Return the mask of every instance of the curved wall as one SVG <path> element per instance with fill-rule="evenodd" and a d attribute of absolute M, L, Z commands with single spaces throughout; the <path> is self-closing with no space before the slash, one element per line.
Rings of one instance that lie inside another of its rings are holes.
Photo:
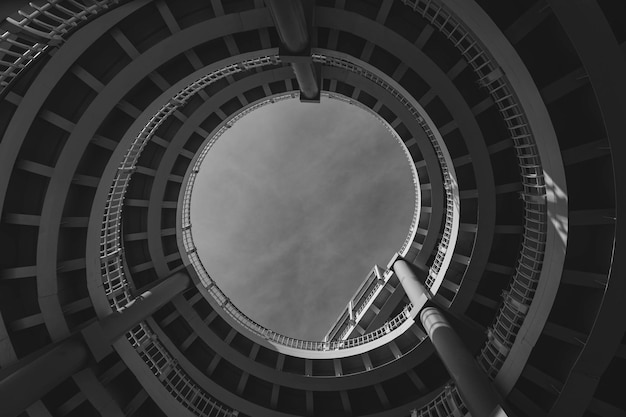
<path fill-rule="evenodd" d="M 378 343 L 343 354 L 305 355 L 260 338 L 242 327 L 204 287 L 188 263 L 178 209 L 194 158 L 204 142 L 234 114 L 268 96 L 298 92 L 297 82 L 290 68 L 278 60 L 261 65 L 243 63 L 261 53 L 276 54 L 280 41 L 263 1 L 129 1 L 91 13 L 79 26 L 49 37 L 28 28 L 10 32 L 10 44 L 52 45 L 15 72 L 0 101 L 0 190 L 2 209 L 0 265 L 0 373 L 25 357 L 77 332 L 90 321 L 128 303 L 141 288 L 186 268 L 197 283 L 115 344 L 115 352 L 68 379 L 24 412 L 29 415 L 227 415 L 234 409 L 243 415 L 353 415 L 406 416 L 414 408 L 424 415 L 445 415 L 444 408 L 463 410 L 446 371 L 420 326 L 405 322 Z M 449 152 L 458 187 L 458 228 L 452 241 L 446 241 L 448 203 L 441 161 L 423 126 L 386 84 L 342 65 L 322 65 L 322 90 L 347 96 L 374 110 L 395 129 L 412 156 L 420 180 L 421 206 L 415 235 L 404 257 L 442 271 L 435 301 L 448 308 L 458 329 L 516 415 L 621 415 L 626 408 L 616 380 L 626 370 L 624 336 L 624 295 L 618 214 L 622 193 L 620 184 L 626 63 L 622 51 L 626 11 L 619 1 L 525 1 L 505 6 L 491 1 L 323 1 L 316 2 L 311 36 L 313 52 L 335 54 L 366 64 L 424 109 Z M 187 82 L 233 63 L 234 71 L 220 75 L 183 101 L 171 99 Z M 128 153 L 151 117 L 165 107 L 169 116 L 158 120 L 145 144 Z M 390 319 L 402 311 L 403 302 L 384 310 Z M 588 21 L 597 29 L 592 35 L 582 35 Z M 403 290 L 392 280 L 389 292 Z M 105 214 L 112 224 L 103 230 Z"/>

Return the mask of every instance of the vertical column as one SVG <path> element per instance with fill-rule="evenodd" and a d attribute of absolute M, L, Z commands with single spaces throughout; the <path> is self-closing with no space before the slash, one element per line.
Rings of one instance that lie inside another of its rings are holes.
<path fill-rule="evenodd" d="M 499 403 L 499 398 L 488 378 L 480 368 L 457 334 L 439 310 L 433 307 L 426 307 L 420 314 L 420 319 L 437 353 L 455 382 L 460 395 L 472 416 L 506 416 Z"/>
<path fill-rule="evenodd" d="M 299 85 L 304 101 L 319 101 L 320 89 L 318 75 L 312 61 L 309 50 L 310 48 L 309 41 L 308 26 L 301 0 L 264 0 L 270 11 L 278 32 L 285 53 L 281 52 L 281 60 L 290 63 Z"/>
<path fill-rule="evenodd" d="M 419 308 L 425 304 L 430 297 L 430 293 L 424 286 L 410 265 L 405 260 L 398 260 L 394 263 L 393 268 L 400 282 L 413 306 Z"/>
<path fill-rule="evenodd" d="M 439 310 L 433 307 L 427 307 L 420 312 L 420 320 L 428 335 L 435 349 L 455 383 L 460 395 L 472 416 L 481 417 L 505 417 L 506 413 L 502 409 L 499 403 L 499 398 L 490 382 L 460 338 Z M 408 297 L 415 306 L 423 305 L 429 296 L 429 292 L 421 282 L 407 261 L 399 260 L 394 263 L 394 269 Z M 423 266 L 417 269 L 425 270 Z"/>

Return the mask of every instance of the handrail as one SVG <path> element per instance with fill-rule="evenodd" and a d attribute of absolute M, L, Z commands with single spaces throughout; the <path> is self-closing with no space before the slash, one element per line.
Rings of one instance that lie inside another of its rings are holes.
<path fill-rule="evenodd" d="M 401 146 L 410 166 L 414 166 L 412 158 L 410 153 L 397 133 L 384 118 L 365 105 L 357 101 L 338 93 L 323 92 L 322 95 L 331 99 L 339 100 L 356 106 L 366 111 L 376 118 L 387 129 L 391 135 Z M 405 239 L 397 253 L 403 256 L 408 252 L 411 243 L 415 235 L 417 228 L 419 212 L 420 212 L 419 207 L 420 202 L 419 199 L 420 194 L 419 187 L 419 181 L 416 172 L 413 172 L 413 181 L 416 195 L 415 208 L 409 229 L 409 230 Z M 315 60 L 315 55 L 312 56 Z"/>
<path fill-rule="evenodd" d="M 540 158 L 533 134 L 523 110 L 506 76 L 480 42 L 462 22 L 438 0 L 400 0 L 426 19 L 459 49 L 478 77 L 479 85 L 487 89 L 503 118 L 511 135 L 518 159 L 523 186 L 520 196 L 524 200 L 525 221 L 522 245 L 524 249 L 520 257 L 508 291 L 503 294 L 503 303 L 495 320 L 488 330 L 488 339 L 477 359 L 479 364 L 490 378 L 494 379 L 508 355 L 533 298 L 540 274 L 545 251 L 547 227 L 546 187 Z M 450 397 L 451 393 L 443 391 L 442 395 L 420 410 L 420 413 L 412 413 L 411 417 L 434 416 L 457 416 L 453 413 L 433 414 L 423 410 L 431 410 L 433 405 L 443 397 Z"/>
<path fill-rule="evenodd" d="M 192 167 L 183 196 L 182 219 L 182 239 L 185 251 L 190 263 L 195 269 L 208 292 L 233 319 L 252 332 L 263 336 L 267 339 L 282 345 L 308 350 L 333 350 L 362 345 L 378 338 L 378 330 L 352 339 L 336 341 L 307 341 L 283 335 L 266 328 L 248 317 L 230 302 L 229 298 L 222 292 L 203 266 L 194 243 L 191 229 L 190 210 L 191 195 L 196 176 L 207 153 L 226 130 L 242 117 L 255 109 L 278 100 L 294 98 L 293 92 L 262 101 L 242 111 L 232 118 L 214 134 L 202 151 Z M 371 80 L 386 89 L 401 103 L 406 106 L 425 132 L 433 145 L 439 161 L 444 178 L 444 187 L 446 191 L 446 224 L 456 221 L 453 208 L 454 196 L 451 185 L 453 181 L 442 147 L 429 125 L 412 103 L 399 91 L 382 78 L 370 71 L 347 60 L 317 52 L 312 54 L 313 61 L 326 65 L 335 66 L 354 72 Z M 402 253 L 407 249 L 415 233 L 417 222 L 416 208 L 412 224 L 407 237 L 401 249 Z M 439 249 L 447 250 L 450 239 L 450 230 L 446 229 Z M 431 266 L 432 277 L 438 277 L 442 272 L 441 263 Z M 395 140 L 401 140 L 385 121 L 384 125 L 393 133 Z M 347 99 L 350 103 L 367 108 L 360 103 Z M 410 153 L 404 148 L 407 159 L 412 162 Z M 404 316 L 402 312 L 391 321 L 396 323 L 396 318 Z M 417 182 L 415 182 L 416 196 L 419 191 Z M 427 283 L 429 287 L 434 283 L 434 279 Z M 338 94 L 333 94 L 332 98 L 336 98 Z M 416 198 L 416 207 L 420 202 Z"/>
<path fill-rule="evenodd" d="M 236 417 L 238 413 L 208 396 L 204 390 L 190 378 L 178 364 L 175 358 L 171 355 L 146 323 L 142 322 L 136 326 L 127 333 L 127 339 L 152 372 L 172 395 L 184 406 L 198 416 L 204 416 L 209 415 L 217 417 Z"/>
<path fill-rule="evenodd" d="M 0 35 L 0 69 L 0 94 L 20 72 L 50 48 L 64 42 L 64 36 L 97 15 L 126 0 L 48 0 L 41 6 L 29 2 L 30 11 L 17 10 L 17 14 L 23 19 L 16 19 L 8 16 L 2 26 L 6 31 Z"/>
<path fill-rule="evenodd" d="M 455 385 L 447 385 L 437 397 L 436 397 L 425 406 L 418 410 L 414 409 L 410 411 L 410 417 L 465 417 L 469 416 L 469 412 L 465 406 Z"/>
<path fill-rule="evenodd" d="M 489 359 L 487 351 L 491 352 L 493 347 L 500 354 L 512 345 L 519 325 L 518 319 L 523 320 L 534 291 L 543 258 L 546 229 L 545 184 L 543 180 L 543 173 L 532 135 L 521 108 L 517 103 L 504 75 L 490 62 L 487 54 L 453 15 L 435 1 L 429 0 L 401 0 L 412 7 L 455 43 L 480 77 L 481 84 L 487 88 L 505 119 L 512 136 L 520 163 L 524 185 L 523 198 L 527 217 L 532 213 L 539 213 L 539 218 L 525 224 L 523 246 L 533 253 L 532 263 L 526 256 L 520 257 L 509 291 L 505 293 L 504 302 L 495 324 L 490 327 L 489 341 L 481 353 L 481 364 L 492 378 L 503 363 L 503 359 Z M 64 35 L 85 21 L 113 5 L 117 5 L 120 0 L 89 0 L 89 5 L 80 3 L 86 0 L 49 0 L 42 7 L 32 5 L 36 10 L 30 13 L 22 12 L 23 20 L 7 19 L 9 23 L 22 29 L 30 39 L 39 37 L 41 41 L 32 41 L 8 31 L 0 36 L 0 52 L 4 54 L 0 62 L 7 69 L 0 74 L 0 92 L 25 68 L 56 42 L 62 42 Z M 121 213 L 124 194 L 134 168 L 132 164 L 127 167 L 120 167 L 119 174 L 109 192 L 107 210 L 103 224 L 107 224 L 101 235 L 101 255 L 105 290 L 113 308 L 121 308 L 132 299 L 123 271 L 122 248 L 119 242 Z M 140 330 L 129 332 L 129 340 L 141 332 L 141 343 L 135 347 L 144 352 L 151 349 L 161 352 L 166 352 L 143 323 Z M 155 367 L 174 391 L 176 385 L 169 378 L 164 366 Z M 516 318 L 512 324 L 507 322 L 505 312 L 513 312 Z M 128 160 L 137 161 L 141 148 L 134 154 L 127 154 Z M 534 151 L 534 158 L 529 158 L 525 153 L 529 148 Z M 530 233 L 539 234 L 539 242 L 529 237 Z M 430 271 L 437 271 L 438 255 Z M 165 360 L 169 367 L 175 368 L 174 360 Z M 154 120 L 156 129 L 162 120 Z M 402 313 L 391 321 L 405 314 L 406 306 Z M 50 24 L 49 20 L 56 21 L 58 25 Z M 445 194 L 449 202 L 448 188 Z M 446 231 L 448 227 L 448 220 L 446 216 Z M 196 402 L 197 391 L 192 402 Z M 443 238 L 441 244 L 447 244 Z M 404 248 L 411 242 L 405 242 Z M 232 415 L 227 411 L 223 415 Z M 152 360 L 156 357 L 147 355 Z"/>
<path fill-rule="evenodd" d="M 376 272 L 375 267 L 363 282 L 359 292 L 351 301 L 353 304 L 353 319 L 350 318 L 349 306 L 343 310 L 341 314 L 327 333 L 325 340 L 344 340 L 354 329 L 367 309 L 371 300 L 375 299 L 385 285 L 390 275 L 386 277 L 378 277 Z M 370 290 L 365 292 L 368 288 Z"/>
<path fill-rule="evenodd" d="M 515 105 L 511 106 L 514 95 L 508 90 L 496 68 L 485 74 L 480 78 L 482 85 L 488 88 L 502 113 L 507 115 L 507 125 L 513 134 L 513 138 L 520 161 L 520 165 L 524 167 L 523 176 L 529 183 L 524 189 L 523 197 L 528 211 L 543 213 L 542 200 L 542 184 L 537 185 L 542 175 L 538 157 L 528 158 L 528 148 L 534 146 L 529 128 L 524 122 L 524 117 L 522 111 L 511 113 L 511 109 L 516 109 Z M 266 331 L 262 334 L 270 340 L 289 346 L 306 349 L 327 350 L 331 348 L 342 348 L 353 343 L 367 343 L 372 337 L 376 337 L 377 333 L 346 341 L 340 345 L 326 342 L 317 342 L 300 340 L 287 337 L 271 331 Z M 470 61 L 476 73 L 485 68 L 489 69 L 489 63 L 482 62 L 488 55 L 483 52 L 476 52 L 478 43 L 465 33 L 458 36 L 457 47 L 462 48 L 462 52 Z M 251 329 L 259 331 L 264 327 L 254 322 L 233 306 L 225 295 L 213 284 L 207 287 L 226 310 L 238 321 L 244 320 L 249 324 Z M 439 252 L 446 252 L 449 242 L 447 234 L 449 227 L 451 203 L 449 182 L 444 180 L 444 186 L 446 190 L 446 220 L 444 228 L 444 239 L 440 241 Z M 396 91 L 384 80 L 374 74 L 353 67 L 355 71 L 384 87 L 406 105 L 409 101 Z M 344 68 L 352 64 L 349 62 L 338 62 L 339 58 L 330 58 L 314 54 L 314 59 L 322 59 L 326 65 L 335 64 Z M 437 16 L 442 16 L 442 7 L 438 7 L 436 14 L 429 14 L 429 6 L 434 3 L 430 1 L 424 5 L 423 16 L 433 16 L 433 23 L 439 28 L 436 24 Z M 457 23 L 447 36 L 453 39 L 460 33 L 461 25 Z M 416 120 L 424 124 L 429 138 L 433 137 L 432 133 L 421 117 L 415 112 Z M 432 146 L 441 162 L 442 156 L 439 144 L 435 142 Z M 430 269 L 435 275 L 439 273 L 440 262 L 436 261 Z M 393 324 L 399 323 L 405 315 L 406 309 L 392 321 Z M 451 22 L 456 24 L 450 15 L 444 20 L 443 26 Z M 449 178 L 447 168 L 444 163 L 441 170 L 445 177 Z M 511 293 L 519 293 L 520 288 L 513 284 Z M 495 340 L 501 333 L 494 331 L 490 340 Z M 190 232 L 184 240 L 188 243 L 193 243 Z M 113 186 L 111 196 L 117 195 L 118 189 Z M 416 1 L 414 5 L 414 10 L 419 10 L 420 2 Z M 192 250 L 190 258 L 194 258 L 196 252 Z M 540 233 L 542 219 L 538 219 Z M 523 270 L 520 265 L 518 269 L 520 276 Z M 522 291 L 533 289 L 521 287 Z M 530 184 L 531 176 L 534 183 Z M 122 181 L 121 186 L 125 188 Z M 538 230 L 529 228 L 528 230 Z"/>
<path fill-rule="evenodd" d="M 258 66 L 276 64 L 279 59 L 275 56 L 262 56 L 230 65 L 207 74 L 184 88 L 165 104 L 151 118 L 130 145 L 118 167 L 106 200 L 101 230 L 100 250 L 101 270 L 104 289 L 112 309 L 121 310 L 134 299 L 130 291 L 129 283 L 124 271 L 124 262 L 121 239 L 122 211 L 125 193 L 142 150 L 164 120 L 186 102 L 192 96 L 207 85 L 234 73 Z M 127 333 L 127 337 L 150 368 L 163 384 L 181 404 L 200 416 L 210 406 L 217 417 L 230 417 L 236 415 L 236 411 L 230 410 L 206 394 L 185 372 L 177 363 L 144 321 Z"/>
<path fill-rule="evenodd" d="M 524 200 L 525 220 L 522 245 L 527 254 L 520 256 L 507 294 L 496 318 L 488 331 L 489 337 L 478 359 L 481 366 L 491 379 L 496 376 L 513 344 L 534 294 L 541 270 L 545 250 L 547 227 L 546 189 L 544 175 L 534 137 L 523 110 L 505 75 L 476 38 L 456 16 L 437 0 L 402 0 L 402 2 L 420 14 L 453 43 L 471 66 L 478 78 L 479 85 L 487 89 L 503 118 L 511 135 L 518 160 L 523 187 L 520 197 Z"/>
<path fill-rule="evenodd" d="M 357 74 L 375 83 L 383 88 L 404 105 L 426 134 L 436 154 L 440 167 L 444 181 L 444 188 L 446 196 L 446 203 L 445 224 L 452 224 L 459 221 L 454 214 L 454 200 L 453 185 L 454 179 L 451 174 L 452 169 L 448 166 L 443 148 L 444 144 L 440 143 L 430 126 L 421 114 L 419 110 L 398 90 L 383 78 L 373 72 L 346 59 L 336 56 L 331 56 L 330 53 L 315 52 L 312 55 L 314 62 L 318 62 L 324 65 L 333 66 L 344 69 Z M 443 271 L 441 270 L 442 262 L 436 262 L 429 268 L 429 274 L 426 284 L 430 289 L 434 284 L 436 280 Z M 442 238 L 439 244 L 439 251 L 445 253 L 450 245 L 452 227 L 444 229 Z M 408 247 L 411 239 L 407 238 L 403 246 L 401 253 Z M 413 162 L 410 155 L 406 150 L 410 162 Z M 417 219 L 415 219 L 412 227 L 416 227 Z"/>
<path fill-rule="evenodd" d="M 191 84 L 177 94 L 152 117 L 131 145 L 121 161 L 108 194 L 102 226 L 100 248 L 102 278 L 106 294 L 112 308 L 122 309 L 133 300 L 128 282 L 125 276 L 121 239 L 121 225 L 124 196 L 136 164 L 143 148 L 164 120 L 192 96 L 207 85 L 234 73 L 256 67 L 280 63 L 278 56 L 263 56 L 224 67 L 205 76 Z M 155 375 L 172 395 L 184 406 L 199 416 L 209 409 L 219 417 L 236 416 L 237 412 L 229 409 L 207 395 L 182 369 L 144 321 L 126 334 L 128 339 Z M 349 341 L 332 344 L 294 339 L 269 330 L 250 319 L 232 304 L 215 284 L 206 286 L 208 290 L 230 315 L 249 329 L 272 341 L 288 346 L 301 349 L 316 350 L 344 349 L 368 343 L 381 337 L 398 327 L 410 317 L 408 306 L 382 328 L 376 331 Z M 197 255 L 191 234 L 189 221 L 183 223 L 183 239 L 189 257 L 197 271 L 203 271 L 210 280 Z M 242 112 L 230 120 L 220 131 L 220 135 L 235 122 L 246 114 Z M 190 194 L 186 192 L 182 212 L 188 217 L 189 211 Z M 199 168 L 197 164 L 192 171 L 191 178 L 195 178 Z M 211 146 L 207 146 L 201 153 L 202 159 Z M 294 97 L 287 94 L 284 99 Z M 275 98 L 268 101 L 275 101 L 282 98 Z M 212 145 L 217 138 L 213 138 Z"/>
<path fill-rule="evenodd" d="M 249 331 L 270 341 L 288 347 L 313 351 L 325 351 L 346 349 L 366 344 L 379 338 L 398 327 L 410 317 L 408 313 L 410 305 L 406 306 L 401 312 L 382 327 L 372 332 L 353 339 L 334 341 L 312 341 L 295 338 L 281 334 L 265 327 L 250 318 L 233 304 L 228 297 L 218 286 L 205 269 L 197 252 L 192 233 L 190 215 L 191 197 L 194 184 L 202 163 L 208 152 L 221 136 L 235 123 L 249 113 L 263 106 L 283 100 L 297 98 L 299 93 L 286 93 L 263 100 L 243 110 L 235 115 L 214 134 L 202 150 L 191 169 L 183 195 L 182 206 L 182 239 L 185 251 L 190 263 L 194 268 L 207 291 L 217 302 L 219 306 L 237 322 Z"/>

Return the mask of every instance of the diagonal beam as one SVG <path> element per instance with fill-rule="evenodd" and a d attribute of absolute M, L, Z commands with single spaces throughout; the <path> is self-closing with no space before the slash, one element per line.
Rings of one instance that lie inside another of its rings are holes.
<path fill-rule="evenodd" d="M 98 362 L 112 351 L 111 344 L 125 334 L 128 330 L 147 317 L 160 307 L 185 290 L 192 282 L 186 273 L 176 273 L 152 287 L 126 306 L 123 311 L 116 311 L 102 319 L 91 323 L 81 331 L 83 337 L 79 334 L 75 334 L 64 340 L 54 344 L 48 348 L 33 354 L 10 366 L 0 369 L 0 403 L 2 407 L 0 415 L 10 417 L 16 416 L 55 387 L 68 378 L 83 369 L 94 359 Z"/>

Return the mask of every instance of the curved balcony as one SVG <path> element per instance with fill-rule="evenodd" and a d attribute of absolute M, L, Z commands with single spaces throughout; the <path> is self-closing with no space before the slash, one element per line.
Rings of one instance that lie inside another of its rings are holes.
<path fill-rule="evenodd" d="M 624 370 L 622 325 L 613 318 L 623 315 L 619 213 L 623 122 L 624 62 L 620 49 L 626 12 L 616 0 L 523 2 L 508 6 L 480 0 L 472 4 L 453 0 L 379 2 L 317 0 L 313 8 L 312 57 L 322 66 L 321 89 L 338 99 L 378 109 L 405 144 L 420 179 L 420 208 L 400 252 L 410 261 L 419 258 L 430 270 L 429 284 L 437 289 L 434 300 L 459 318 L 480 364 L 517 415 L 620 415 L 626 406 L 611 382 Z M 0 266 L 2 369 L 75 333 L 91 321 L 134 302 L 137 289 L 193 263 L 201 276 L 205 274 L 194 254 L 190 229 L 184 228 L 185 171 L 193 183 L 193 163 L 202 151 L 198 138 L 188 136 L 194 125 L 205 140 L 268 96 L 297 96 L 297 82 L 278 56 L 279 37 L 262 2 L 119 2 L 66 0 L 46 3 L 5 24 L 0 111 L 0 184 L 3 251 Z M 237 415 L 328 415 L 433 416 L 463 415 L 467 411 L 419 326 L 410 325 L 415 312 L 407 309 L 399 286 L 361 336 L 344 340 L 357 346 L 300 341 L 266 331 L 244 316 L 211 284 L 188 290 L 130 332 L 106 360 L 63 383 L 26 413 L 89 416 L 105 408 L 118 415 Z M 229 81 L 208 82 L 193 95 L 174 97 L 201 76 L 263 54 L 274 61 L 250 71 L 235 69 Z M 411 138 L 419 121 L 406 107 L 418 103 L 433 123 L 419 128 L 441 136 L 441 142 Z M 456 173 L 457 204 L 447 185 L 438 143 L 448 147 L 447 165 Z M 361 299 L 372 300 L 378 285 L 366 290 Z M 584 37 L 580 28 L 592 24 L 597 30 Z M 369 301 L 356 306 L 360 316 L 368 312 Z M 360 358 L 349 352 L 371 349 Z M 449 214 L 458 209 L 458 225 Z"/>

